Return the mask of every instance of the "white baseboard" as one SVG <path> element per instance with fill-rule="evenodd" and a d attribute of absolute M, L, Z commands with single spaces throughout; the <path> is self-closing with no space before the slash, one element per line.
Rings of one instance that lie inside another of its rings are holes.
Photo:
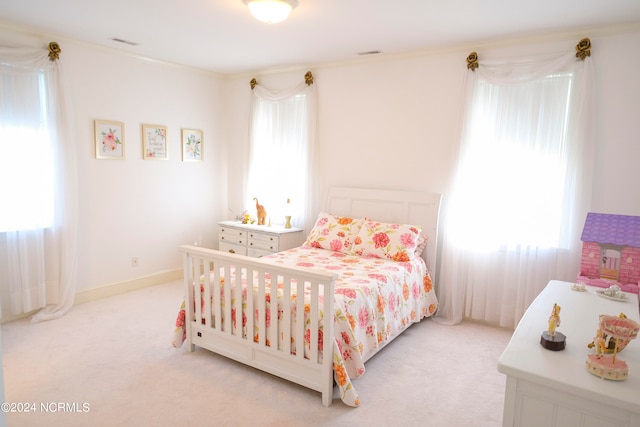
<path fill-rule="evenodd" d="M 128 292 L 168 282 L 183 279 L 183 269 L 177 269 L 175 270 L 168 270 L 143 277 L 101 287 L 76 292 L 74 304 L 80 304 Z"/>
<path fill-rule="evenodd" d="M 82 304 L 88 302 L 136 290 L 177 280 L 181 280 L 183 276 L 183 269 L 179 269 L 162 271 L 151 275 L 113 284 L 107 285 L 101 287 L 79 291 L 75 295 L 74 305 Z M 34 312 L 17 315 L 12 315 L 4 312 L 0 323 L 4 323 L 28 317 L 32 315 Z"/>

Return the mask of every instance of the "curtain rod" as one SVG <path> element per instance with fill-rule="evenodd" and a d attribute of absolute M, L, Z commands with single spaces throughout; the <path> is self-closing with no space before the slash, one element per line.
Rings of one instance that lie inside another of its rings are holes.
<path fill-rule="evenodd" d="M 591 55 L 590 48 L 591 50 L 591 43 L 589 38 L 582 38 L 575 48 L 576 50 L 576 57 L 582 60 Z M 469 70 L 474 71 L 479 66 L 478 59 L 478 55 L 476 52 L 472 52 L 466 57 L 467 67 Z"/>
<path fill-rule="evenodd" d="M 313 76 L 311 72 L 312 71 L 307 71 L 304 76 L 305 84 L 308 86 L 312 85 L 314 82 Z M 250 86 L 252 90 L 253 90 L 258 83 L 256 78 L 252 78 L 250 81 Z"/>
<path fill-rule="evenodd" d="M 54 41 L 53 41 L 48 44 L 49 53 L 49 57 L 50 61 L 54 61 L 59 59 L 59 56 L 61 52 L 61 49 L 58 43 Z"/>

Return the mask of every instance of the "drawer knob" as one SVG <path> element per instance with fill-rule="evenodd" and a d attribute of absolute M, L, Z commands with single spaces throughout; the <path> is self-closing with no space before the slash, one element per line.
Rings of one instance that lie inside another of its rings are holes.
<path fill-rule="evenodd" d="M 230 248 L 228 252 L 234 254 L 235 254 L 235 250 L 231 249 Z"/>
<path fill-rule="evenodd" d="M 224 240 L 224 236 L 221 236 L 220 239 L 223 240 Z"/>

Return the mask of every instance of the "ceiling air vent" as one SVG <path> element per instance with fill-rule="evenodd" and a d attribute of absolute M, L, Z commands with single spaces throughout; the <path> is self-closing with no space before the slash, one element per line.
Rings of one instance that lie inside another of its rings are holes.
<path fill-rule="evenodd" d="M 110 39 L 110 40 L 121 43 L 127 44 L 131 46 L 137 46 L 139 43 L 134 42 L 118 38 L 114 37 Z"/>

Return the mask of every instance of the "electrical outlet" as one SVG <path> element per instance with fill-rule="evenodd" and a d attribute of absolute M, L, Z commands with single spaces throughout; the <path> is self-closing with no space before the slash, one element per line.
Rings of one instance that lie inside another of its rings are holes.
<path fill-rule="evenodd" d="M 132 257 L 131 260 L 131 266 L 134 267 L 138 267 L 139 261 L 138 257 Z"/>

